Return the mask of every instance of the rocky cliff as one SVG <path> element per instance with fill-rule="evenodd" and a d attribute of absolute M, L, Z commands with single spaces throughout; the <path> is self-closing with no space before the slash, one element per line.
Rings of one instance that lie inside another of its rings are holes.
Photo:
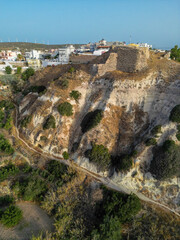
<path fill-rule="evenodd" d="M 169 116 L 170 112 L 175 105 L 180 104 L 180 64 L 162 58 L 157 54 L 145 52 L 137 49 L 116 49 L 107 54 L 95 63 L 84 65 L 75 65 L 75 71 L 69 71 L 70 66 L 59 66 L 50 68 L 37 72 L 35 76 L 31 78 L 30 85 L 44 85 L 47 89 L 46 93 L 42 95 L 35 93 L 30 93 L 23 97 L 19 106 L 19 127 L 21 135 L 28 142 L 46 152 L 61 157 L 64 151 L 71 153 L 71 158 L 79 164 L 97 173 L 96 167 L 83 155 L 87 150 L 91 148 L 92 142 L 105 145 L 113 156 L 129 153 L 133 149 L 138 150 L 138 156 L 133 159 L 133 168 L 127 173 L 112 171 L 112 178 L 114 182 L 123 184 L 132 189 L 139 191 L 161 202 L 172 205 L 178 209 L 178 204 L 180 200 L 179 190 L 180 186 L 180 180 L 176 178 L 166 181 L 157 181 L 148 171 L 148 167 L 152 157 L 152 147 L 146 147 L 144 141 L 149 135 L 152 128 L 157 125 L 162 125 L 162 133 L 157 136 L 158 145 L 161 145 L 164 140 L 169 139 L 174 139 L 178 145 L 179 143 L 176 138 L 177 124 L 169 122 Z M 102 120 L 99 125 L 84 134 L 81 128 L 81 122 L 87 113 L 100 108 L 104 112 Z M 73 107 L 73 116 L 63 116 L 59 114 L 57 107 L 61 102 L 69 102 Z M 56 123 L 56 128 L 43 129 L 43 124 L 50 115 L 54 116 Z M 25 129 L 20 126 L 20 123 L 25 116 L 32 116 L 32 120 Z M 80 99 L 76 101 L 69 96 L 71 90 L 75 90 L 81 93 Z M 62 89 L 61 83 L 65 78 L 69 84 L 66 89 Z M 96 74 L 91 70 L 96 63 Z"/>

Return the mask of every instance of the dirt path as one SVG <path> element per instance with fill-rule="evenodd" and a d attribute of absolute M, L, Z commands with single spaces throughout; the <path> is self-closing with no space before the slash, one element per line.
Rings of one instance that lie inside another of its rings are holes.
<path fill-rule="evenodd" d="M 177 216 L 180 217 L 180 214 L 173 209 L 172 209 L 165 205 L 155 201 L 147 197 L 143 194 L 131 189 L 126 188 L 124 185 L 120 184 L 117 185 L 117 184 L 113 182 L 110 178 L 104 177 L 103 177 L 84 168 L 79 166 L 72 161 L 68 160 L 65 160 L 61 158 L 51 155 L 48 154 L 37 150 L 32 147 L 20 137 L 19 132 L 17 125 L 18 108 L 16 105 L 16 116 L 15 121 L 16 135 L 18 135 L 13 137 L 16 137 L 22 142 L 31 150 L 45 157 L 46 158 L 53 160 L 53 159 L 59 161 L 64 164 L 68 166 L 72 167 L 80 171 L 82 171 L 88 175 L 94 178 L 98 181 L 102 183 L 109 188 L 113 189 L 119 192 L 122 192 L 128 194 L 133 193 L 136 195 L 143 201 L 158 205 L 158 206 L 167 210 L 173 213 Z"/>
<path fill-rule="evenodd" d="M 46 214 L 44 210 L 43 210 L 37 205 L 33 203 L 25 202 L 20 202 L 16 205 L 19 206 L 23 212 L 23 219 L 18 225 L 11 229 L 9 229 L 0 224 L 0 239 L 7 240 L 11 239 L 16 240 L 30 240 L 33 235 L 36 236 L 41 232 L 44 232 L 53 230 L 53 220 Z"/>

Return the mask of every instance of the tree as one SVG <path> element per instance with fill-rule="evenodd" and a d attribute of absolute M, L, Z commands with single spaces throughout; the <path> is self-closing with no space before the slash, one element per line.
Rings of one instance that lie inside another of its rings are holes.
<path fill-rule="evenodd" d="M 73 115 L 72 105 L 70 103 L 66 102 L 63 102 L 65 103 L 61 103 L 58 107 L 58 110 L 61 115 L 64 116 L 69 116 Z"/>
<path fill-rule="evenodd" d="M 90 161 L 94 163 L 98 168 L 101 171 L 109 170 L 107 169 L 110 167 L 111 163 L 111 157 L 109 152 L 107 148 L 102 145 L 99 145 L 93 144 L 92 148 L 89 153 L 88 156 Z"/>
<path fill-rule="evenodd" d="M 45 122 L 43 126 L 43 128 L 44 130 L 52 128 L 56 128 L 56 123 L 55 119 L 53 115 L 50 115 Z"/>
<path fill-rule="evenodd" d="M 6 209 L 3 213 L 1 217 L 1 221 L 3 225 L 4 224 L 7 227 L 12 227 L 18 224 L 22 218 L 22 213 L 21 209 L 20 209 L 17 207 L 12 205 Z"/>
<path fill-rule="evenodd" d="M 28 81 L 29 77 L 33 76 L 35 72 L 33 68 L 29 67 L 31 68 L 26 69 L 22 74 L 21 76 L 24 81 Z"/>
<path fill-rule="evenodd" d="M 73 90 L 70 94 L 70 97 L 77 101 L 81 96 L 81 93 L 78 91 Z"/>
<path fill-rule="evenodd" d="M 11 74 L 12 72 L 12 68 L 9 66 L 8 65 L 5 69 L 6 74 Z"/>
<path fill-rule="evenodd" d="M 19 76 L 20 75 L 22 70 L 22 67 L 18 66 L 16 72 Z"/>
<path fill-rule="evenodd" d="M 66 152 L 63 152 L 63 157 L 65 160 L 69 159 L 69 155 L 68 152 L 64 151 Z"/>
<path fill-rule="evenodd" d="M 84 133 L 90 130 L 98 125 L 101 121 L 103 117 L 103 110 L 97 109 L 96 110 L 88 113 L 86 115 L 83 119 L 81 123 L 81 128 L 83 133 Z"/>
<path fill-rule="evenodd" d="M 180 123 L 180 105 L 176 105 L 171 111 L 169 118 L 170 121 Z"/>
<path fill-rule="evenodd" d="M 17 55 L 17 60 L 20 61 L 22 60 L 23 56 L 20 54 Z"/>
<path fill-rule="evenodd" d="M 180 48 L 178 48 L 178 45 L 175 45 L 174 48 L 171 49 L 171 51 L 170 58 L 180 62 Z"/>
<path fill-rule="evenodd" d="M 179 159 L 180 153 L 180 148 L 179 146 L 175 144 L 175 142 L 171 140 L 168 140 L 164 142 L 163 146 L 161 146 L 155 149 L 154 151 L 153 158 L 150 164 L 150 169 L 149 171 L 154 175 L 156 179 L 163 180 L 164 180 L 177 176 L 177 177 L 180 176 L 180 163 Z"/>
<path fill-rule="evenodd" d="M 92 236 L 92 240 L 120 240 L 122 239 L 121 232 L 121 223 L 118 218 L 117 216 L 113 217 L 109 217 L 107 214 L 104 218 L 102 225 L 101 223 L 100 226 L 99 232 L 98 230 L 93 231 L 91 235 Z"/>

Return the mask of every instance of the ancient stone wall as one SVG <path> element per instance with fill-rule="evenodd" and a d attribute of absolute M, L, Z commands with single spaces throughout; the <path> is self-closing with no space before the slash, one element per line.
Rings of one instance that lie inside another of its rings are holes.
<path fill-rule="evenodd" d="M 147 60 L 149 57 L 149 50 L 146 48 L 139 48 L 131 47 L 125 46 L 127 47 L 122 46 L 124 47 L 116 47 L 112 49 L 107 53 L 104 56 L 104 54 L 98 58 L 97 57 L 96 62 L 93 67 L 93 68 L 96 73 L 101 76 L 105 74 L 106 72 L 110 71 L 119 70 L 125 72 L 130 72 L 128 73 L 140 71 L 146 68 L 147 68 Z"/>

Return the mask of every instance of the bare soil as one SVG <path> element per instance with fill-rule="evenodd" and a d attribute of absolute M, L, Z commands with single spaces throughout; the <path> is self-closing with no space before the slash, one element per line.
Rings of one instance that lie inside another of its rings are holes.
<path fill-rule="evenodd" d="M 21 202 L 17 203 L 17 205 L 23 212 L 23 218 L 21 222 L 16 226 L 13 228 L 9 228 L 9 229 L 0 224 L 0 240 L 30 240 L 33 235 L 36 236 L 40 233 L 42 232 L 51 231 L 53 230 L 53 219 L 48 216 L 39 206 L 33 203 L 25 202 Z"/>

